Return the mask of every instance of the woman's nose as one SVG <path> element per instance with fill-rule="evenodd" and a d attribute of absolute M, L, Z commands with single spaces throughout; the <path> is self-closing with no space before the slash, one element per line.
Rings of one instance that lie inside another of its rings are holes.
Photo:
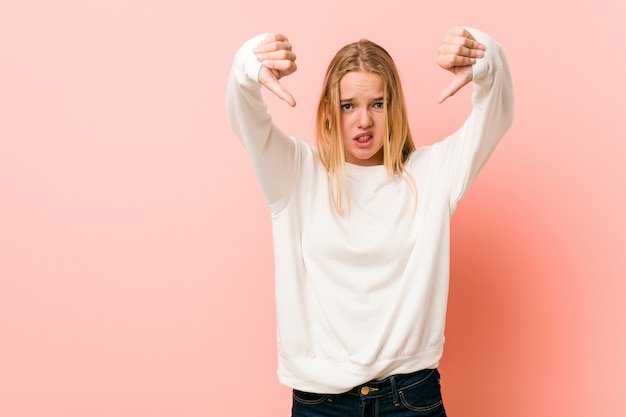
<path fill-rule="evenodd" d="M 360 111 L 359 118 L 358 123 L 359 121 L 359 128 L 366 128 L 371 126 L 372 124 L 372 118 L 369 109 L 364 109 Z"/>

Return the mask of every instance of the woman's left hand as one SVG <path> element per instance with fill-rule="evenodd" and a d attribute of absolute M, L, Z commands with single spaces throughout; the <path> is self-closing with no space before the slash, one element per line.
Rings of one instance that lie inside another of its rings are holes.
<path fill-rule="evenodd" d="M 298 69 L 295 63 L 296 57 L 292 50 L 292 46 L 287 37 L 282 34 L 269 34 L 253 51 L 256 55 L 258 61 L 262 63 L 258 76 L 259 82 L 281 99 L 288 103 L 293 108 L 296 104 L 295 99 L 289 91 L 280 83 L 280 79 L 291 74 Z"/>
<path fill-rule="evenodd" d="M 459 26 L 449 30 L 438 49 L 438 53 L 437 62 L 442 68 L 452 72 L 455 76 L 448 86 L 441 92 L 438 98 L 440 104 L 449 97 L 453 95 L 472 80 L 473 76 L 472 66 L 476 61 L 484 56 L 485 46 L 474 39 L 474 37 L 464 28 Z"/>

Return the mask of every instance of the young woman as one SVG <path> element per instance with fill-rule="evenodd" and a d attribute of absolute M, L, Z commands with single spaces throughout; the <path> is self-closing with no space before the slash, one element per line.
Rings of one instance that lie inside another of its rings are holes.
<path fill-rule="evenodd" d="M 279 34 L 262 35 L 247 41 L 236 54 L 227 92 L 228 109 L 231 125 L 246 148 L 269 205 L 272 218 L 275 256 L 279 367 L 279 381 L 293 388 L 293 417 L 332 416 L 445 416 L 439 385 L 438 363 L 442 355 L 449 275 L 450 217 L 475 177 L 513 120 L 513 91 L 506 59 L 499 44 L 478 30 L 456 27 L 449 31 L 438 51 L 438 65 L 456 75 L 439 97 L 441 102 L 473 80 L 473 110 L 464 124 L 450 136 L 433 145 L 415 148 L 409 127 L 402 86 L 393 60 L 382 47 L 364 40 L 345 46 L 334 57 L 325 76 L 317 113 L 316 148 L 283 133 L 271 122 L 260 92 L 262 85 L 294 107 L 294 97 L 280 84 L 280 78 L 296 71 L 295 56 L 287 38 Z"/>

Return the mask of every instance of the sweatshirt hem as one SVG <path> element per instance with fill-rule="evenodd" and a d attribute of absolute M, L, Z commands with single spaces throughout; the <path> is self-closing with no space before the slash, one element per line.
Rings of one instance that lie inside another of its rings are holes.
<path fill-rule="evenodd" d="M 307 392 L 323 394 L 338 394 L 343 393 L 359 385 L 375 379 L 379 379 L 398 374 L 405 374 L 425 369 L 432 369 L 437 368 L 443 352 L 443 344 L 422 350 L 414 354 L 398 355 L 387 358 L 378 358 L 373 362 L 365 364 L 350 360 L 336 359 L 324 359 L 305 357 L 291 356 L 279 350 L 279 357 L 278 376 L 281 383 L 291 388 Z"/>

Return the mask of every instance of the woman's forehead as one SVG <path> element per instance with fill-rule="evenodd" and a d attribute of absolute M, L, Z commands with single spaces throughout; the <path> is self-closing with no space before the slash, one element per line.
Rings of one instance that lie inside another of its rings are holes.
<path fill-rule="evenodd" d="M 372 72 L 362 71 L 352 71 L 345 74 L 341 79 L 339 83 L 339 89 L 341 100 L 347 100 L 351 98 L 364 97 L 362 96 L 376 98 L 383 95 L 384 91 L 383 86 L 383 81 L 381 76 Z"/>

